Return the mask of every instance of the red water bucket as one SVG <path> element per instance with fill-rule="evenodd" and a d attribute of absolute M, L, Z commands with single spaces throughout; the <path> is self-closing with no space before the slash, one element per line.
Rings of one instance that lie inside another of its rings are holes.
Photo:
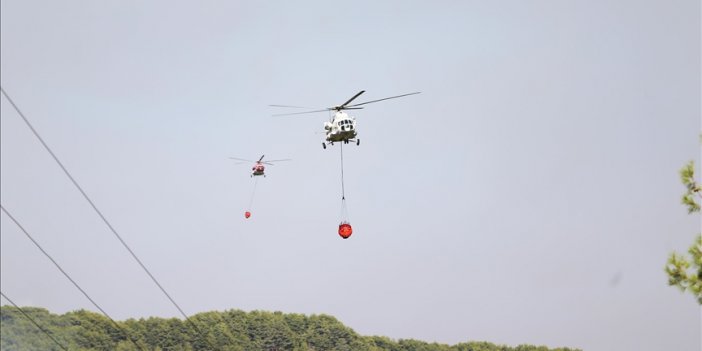
<path fill-rule="evenodd" d="M 338 233 L 343 239 L 347 239 L 351 236 L 353 232 L 352 227 L 349 223 L 346 223 L 342 222 L 339 226 Z"/>
<path fill-rule="evenodd" d="M 246 211 L 245 214 L 245 218 L 248 218 L 246 219 L 250 218 L 251 214 L 249 211 Z"/>

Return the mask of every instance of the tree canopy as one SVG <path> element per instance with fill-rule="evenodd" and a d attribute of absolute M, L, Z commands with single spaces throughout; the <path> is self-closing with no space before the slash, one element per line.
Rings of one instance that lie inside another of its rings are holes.
<path fill-rule="evenodd" d="M 521 345 L 512 347 L 484 342 L 468 342 L 450 345 L 405 339 L 395 340 L 380 336 L 362 336 L 329 315 L 316 315 L 286 314 L 275 312 L 230 310 L 222 312 L 205 312 L 189 317 L 193 323 L 175 318 L 155 318 L 129 319 L 115 324 L 103 315 L 83 310 L 56 315 L 42 308 L 27 307 L 21 308 L 68 350 L 93 351 L 202 351 L 207 350 L 238 351 L 468 351 L 576 351 L 570 348 L 560 348 L 550 349 L 544 346 Z M 62 351 L 61 347 L 12 306 L 2 306 L 0 310 L 0 348 L 4 351 L 26 351 L 33 350 Z"/>

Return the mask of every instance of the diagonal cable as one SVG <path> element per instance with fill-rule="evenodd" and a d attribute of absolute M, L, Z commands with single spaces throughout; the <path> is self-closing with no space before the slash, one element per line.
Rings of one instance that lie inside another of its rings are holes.
<path fill-rule="evenodd" d="M 11 214 L 0 203 L 0 208 L 35 245 L 57 268 L 87 299 L 121 331 L 125 333 L 126 338 L 130 340 L 135 346 L 139 347 L 139 345 L 130 337 L 128 332 L 121 327 L 113 318 L 90 297 L 75 281 L 41 246 Z M 142 351 L 143 347 L 141 347 Z"/>
<path fill-rule="evenodd" d="M 17 305 L 9 298 L 3 293 L 0 290 L 0 295 L 10 302 L 17 309 L 29 320 L 39 329 L 43 332 L 55 343 L 64 351 L 68 351 L 67 347 L 66 347 L 62 344 L 47 330 L 41 326 L 30 316 L 21 308 Z"/>
<path fill-rule="evenodd" d="M 35 129 L 18 107 L 0 85 L 0 90 L 5 97 L 10 103 L 32 132 L 63 171 L 69 179 L 78 190 L 114 235 L 161 291 L 176 308 L 184 318 L 188 322 L 193 326 L 203 339 L 207 341 L 201 330 L 198 327 L 187 315 L 183 310 L 168 293 L 127 244 L 118 233 L 74 178 Z"/>
<path fill-rule="evenodd" d="M 28 120 L 1 86 L 0 90 L 18 113 L 33 133 L 56 162 L 74 185 L 79 191 L 110 230 L 118 239 L 136 261 L 158 287 L 176 307 L 183 316 L 187 317 L 181 308 L 176 303 L 131 249 L 117 232 L 114 228 L 81 187 L 57 157 L 54 153 L 37 132 Z"/>

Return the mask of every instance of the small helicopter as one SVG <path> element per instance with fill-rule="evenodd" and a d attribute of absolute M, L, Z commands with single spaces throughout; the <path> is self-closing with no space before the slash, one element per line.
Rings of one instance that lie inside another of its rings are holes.
<path fill-rule="evenodd" d="M 327 145 L 332 145 L 336 142 L 342 142 L 346 144 L 353 142 L 360 146 L 360 139 L 357 138 L 356 120 L 343 111 L 348 110 L 352 110 L 363 109 L 362 105 L 421 93 L 416 92 L 395 96 L 349 105 L 352 101 L 365 92 L 363 89 L 343 104 L 328 108 L 316 110 L 294 113 L 276 114 L 273 116 L 283 116 L 303 114 L 331 111 L 335 111 L 330 121 L 324 123 L 324 127 L 326 135 L 326 139 L 322 144 L 325 150 Z M 277 107 L 302 108 L 298 106 L 280 105 L 270 105 L 268 106 Z"/>
<path fill-rule="evenodd" d="M 271 160 L 267 161 L 263 161 L 264 155 L 262 155 L 258 161 L 237 158 L 233 157 L 228 157 L 231 159 L 244 162 L 253 162 L 255 163 L 252 169 L 251 177 L 258 176 L 265 176 L 265 168 L 264 164 L 269 165 L 274 165 L 273 162 L 289 161 L 290 159 Z"/>

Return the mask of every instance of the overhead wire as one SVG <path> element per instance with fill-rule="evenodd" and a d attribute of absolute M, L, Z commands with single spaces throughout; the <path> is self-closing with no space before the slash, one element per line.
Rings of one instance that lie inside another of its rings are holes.
<path fill-rule="evenodd" d="M 87 293 L 58 263 L 29 233 L 9 212 L 1 203 L 0 206 L 0 210 L 8 216 L 26 236 L 56 267 L 99 311 L 106 317 L 120 330 L 124 333 L 126 338 L 132 342 L 136 346 L 144 350 L 143 346 L 141 347 L 130 337 L 128 332 L 121 327 L 109 314 L 90 297 Z"/>
<path fill-rule="evenodd" d="M 86 193 L 73 177 L 63 164 L 37 132 L 29 121 L 4 90 L 1 86 L 0 90 L 37 138 L 63 171 L 73 184 L 79 191 L 110 230 L 117 238 L 152 280 L 184 316 L 185 314 L 181 308 L 175 302 L 151 273 L 117 232 L 111 224 L 88 196 Z"/>
<path fill-rule="evenodd" d="M 68 351 L 68 348 L 58 341 L 48 330 L 44 328 L 37 322 L 32 317 L 16 304 L 0 290 L 0 295 L 10 302 L 14 307 L 18 310 L 32 323 L 45 334 L 57 345 L 64 351 Z"/>
<path fill-rule="evenodd" d="M 119 234 L 78 183 L 48 145 L 39 134 L 19 108 L 0 85 L 0 91 L 10 103 L 14 109 L 23 120 L 28 127 L 63 171 L 64 173 L 78 190 L 105 224 L 128 252 L 161 291 L 175 307 L 189 324 L 190 323 L 205 341 L 212 346 L 207 338 L 203 334 L 199 327 L 193 322 L 171 296 L 142 262 Z"/>

